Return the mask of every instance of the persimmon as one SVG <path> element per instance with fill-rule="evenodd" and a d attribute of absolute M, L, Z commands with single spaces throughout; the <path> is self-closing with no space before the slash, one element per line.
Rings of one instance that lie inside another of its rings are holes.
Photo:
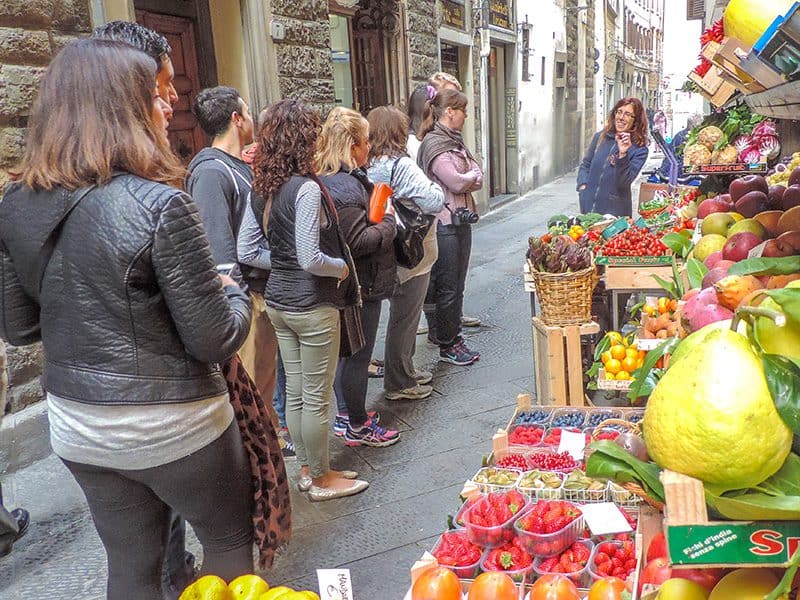
<path fill-rule="evenodd" d="M 468 595 L 468 600 L 516 600 L 518 596 L 517 588 L 510 576 L 504 573 L 497 571 L 483 573 L 477 577 L 470 587 Z"/>
<path fill-rule="evenodd" d="M 570 579 L 563 575 L 559 574 L 549 574 L 541 577 L 535 582 L 530 591 L 530 600 L 580 600 L 580 596 L 576 586 Z"/>
<path fill-rule="evenodd" d="M 625 590 L 625 582 L 617 577 L 603 577 L 595 582 L 590 589 L 587 600 L 622 600 L 622 594 Z"/>
<path fill-rule="evenodd" d="M 421 574 L 412 587 L 412 600 L 461 600 L 462 596 L 462 589 L 461 584 L 457 576 L 450 570 L 444 567 L 432 567 Z"/>

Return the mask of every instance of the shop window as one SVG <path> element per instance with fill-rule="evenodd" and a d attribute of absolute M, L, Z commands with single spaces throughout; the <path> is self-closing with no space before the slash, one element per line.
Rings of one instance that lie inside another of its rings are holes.
<path fill-rule="evenodd" d="M 331 35 L 331 51 L 333 67 L 335 101 L 336 105 L 350 108 L 354 107 L 353 88 L 349 19 L 345 16 L 334 14 L 329 15 Z"/>
<path fill-rule="evenodd" d="M 458 46 L 442 42 L 440 48 L 440 52 L 441 66 L 443 71 L 459 79 L 461 78 L 460 70 L 459 51 Z"/>

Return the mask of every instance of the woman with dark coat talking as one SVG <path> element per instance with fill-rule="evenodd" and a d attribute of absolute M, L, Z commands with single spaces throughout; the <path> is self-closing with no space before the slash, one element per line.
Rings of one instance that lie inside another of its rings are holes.
<path fill-rule="evenodd" d="M 630 216 L 632 212 L 631 185 L 638 175 L 648 157 L 647 138 L 647 118 L 641 102 L 635 98 L 623 98 L 617 102 L 609 114 L 605 128 L 594 135 L 587 152 L 581 163 L 577 179 L 577 189 L 579 193 L 580 207 L 582 213 L 594 212 L 619 216 Z"/>

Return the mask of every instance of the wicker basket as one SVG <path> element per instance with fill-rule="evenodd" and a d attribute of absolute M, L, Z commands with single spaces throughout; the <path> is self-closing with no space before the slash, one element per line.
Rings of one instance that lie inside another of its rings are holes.
<path fill-rule="evenodd" d="M 592 299 L 592 293 L 597 281 L 594 264 L 590 267 L 573 273 L 560 273 L 556 274 L 537 271 L 531 267 L 530 274 L 533 280 L 541 309 L 540 317 L 547 326 L 562 326 L 589 323 L 592 319 L 591 311 Z"/>

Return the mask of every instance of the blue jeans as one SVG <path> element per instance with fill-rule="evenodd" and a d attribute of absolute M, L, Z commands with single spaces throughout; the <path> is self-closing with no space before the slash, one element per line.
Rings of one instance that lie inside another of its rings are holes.
<path fill-rule="evenodd" d="M 286 374 L 283 362 L 279 351 L 277 357 L 276 382 L 272 400 L 275 411 L 278 417 L 280 427 L 287 428 L 286 419 Z"/>

